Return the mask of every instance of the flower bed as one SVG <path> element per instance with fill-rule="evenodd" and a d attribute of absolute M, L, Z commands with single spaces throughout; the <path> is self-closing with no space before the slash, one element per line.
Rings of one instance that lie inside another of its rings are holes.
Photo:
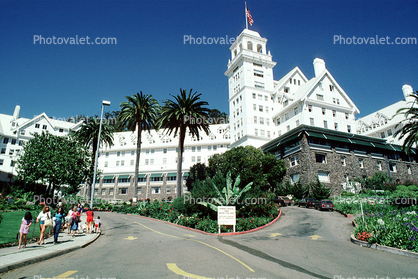
<path fill-rule="evenodd" d="M 137 206 L 126 205 L 118 207 L 114 207 L 112 211 L 114 212 L 136 214 L 161 220 L 211 233 L 218 233 L 218 226 L 216 218 L 198 210 L 191 214 L 183 214 L 173 203 L 165 202 L 161 202 L 156 200 L 153 202 L 142 202 Z M 278 204 L 271 204 L 247 206 L 237 211 L 236 228 L 237 232 L 247 231 L 267 224 L 277 217 L 279 208 Z M 225 226 L 221 226 L 221 232 L 231 232 L 233 228 Z"/>
<path fill-rule="evenodd" d="M 357 239 L 361 240 L 365 240 L 369 242 L 411 251 L 418 252 L 418 213 L 418 207 L 416 206 L 401 210 L 393 210 L 384 206 L 377 206 L 374 211 L 365 211 L 364 222 L 362 217 L 358 217 L 356 220 L 357 226 L 354 231 Z"/>

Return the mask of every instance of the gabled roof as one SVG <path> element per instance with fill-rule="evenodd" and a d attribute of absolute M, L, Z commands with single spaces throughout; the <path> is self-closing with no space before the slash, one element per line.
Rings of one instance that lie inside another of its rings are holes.
<path fill-rule="evenodd" d="M 327 69 L 326 69 L 317 77 L 315 77 L 310 80 L 305 84 L 298 89 L 294 95 L 294 101 L 305 101 L 310 94 L 312 93 L 315 88 L 324 78 L 326 76 L 330 79 L 332 83 L 340 94 L 346 101 L 349 105 L 351 107 L 354 109 L 355 114 L 360 112 L 359 110 L 354 103 L 336 81 Z"/>
<path fill-rule="evenodd" d="M 26 121 L 22 123 L 18 123 L 20 124 L 10 129 L 13 131 L 20 130 L 20 129 L 24 129 L 24 127 L 29 125 L 29 124 L 38 120 L 42 118 L 46 119 L 51 126 L 52 127 L 55 129 L 55 127 L 51 122 L 47 115 L 44 112 L 39 115 L 34 117 L 35 118 L 30 119 L 26 119 Z M 20 117 L 19 119 L 21 119 Z"/>
<path fill-rule="evenodd" d="M 289 78 L 295 74 L 295 73 L 299 73 L 302 78 L 303 78 L 304 82 L 307 82 L 308 80 L 301 70 L 300 71 L 299 67 L 296 67 L 289 72 L 282 78 L 278 81 L 275 81 L 276 86 L 275 87 L 272 94 L 274 95 L 275 94 L 288 82 Z"/>
<path fill-rule="evenodd" d="M 362 122 L 366 124 L 366 125 L 370 125 L 374 122 L 376 118 L 382 115 L 386 116 L 390 122 L 394 123 L 398 123 L 406 118 L 402 115 L 396 115 L 396 113 L 399 109 L 409 107 L 412 105 L 404 100 L 402 100 L 379 110 L 356 120 L 360 123 Z"/>

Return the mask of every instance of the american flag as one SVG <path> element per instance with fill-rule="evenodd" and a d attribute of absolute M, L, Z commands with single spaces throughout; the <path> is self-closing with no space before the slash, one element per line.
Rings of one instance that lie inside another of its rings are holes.
<path fill-rule="evenodd" d="M 247 7 L 246 10 L 246 14 L 248 21 L 248 22 L 252 27 L 252 25 L 254 22 L 251 15 L 249 10 L 248 9 Z"/>

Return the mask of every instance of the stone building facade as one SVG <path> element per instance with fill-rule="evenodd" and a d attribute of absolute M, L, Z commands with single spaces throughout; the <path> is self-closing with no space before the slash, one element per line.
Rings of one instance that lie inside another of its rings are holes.
<path fill-rule="evenodd" d="M 338 195 L 344 190 L 351 191 L 360 190 L 355 188 L 359 186 L 349 182 L 356 177 L 369 177 L 378 172 L 387 172 L 394 182 L 403 183 L 410 181 L 418 184 L 418 166 L 416 153 L 408 155 L 401 151 L 400 146 L 389 144 L 383 139 L 364 136 L 303 125 L 261 147 L 263 151 L 275 154 L 277 158 L 285 161 L 287 171 L 283 181 L 289 180 L 293 183 L 299 181 L 304 185 L 315 182 L 317 176 L 320 182 L 333 189 L 333 195 Z"/>

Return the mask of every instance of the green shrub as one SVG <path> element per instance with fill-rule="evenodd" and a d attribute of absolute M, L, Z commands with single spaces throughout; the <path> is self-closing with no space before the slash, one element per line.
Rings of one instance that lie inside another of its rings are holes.
<path fill-rule="evenodd" d="M 402 191 L 407 190 L 407 187 L 403 185 L 399 185 L 396 187 L 396 191 Z"/>
<path fill-rule="evenodd" d="M 415 185 L 409 185 L 411 186 L 407 186 L 407 190 L 412 191 L 418 191 L 418 187 Z"/>
<path fill-rule="evenodd" d="M 347 191 L 342 191 L 341 196 L 344 197 L 349 197 L 354 196 L 357 194 Z"/>
<path fill-rule="evenodd" d="M 211 233 L 217 233 L 218 231 L 218 225 L 216 220 L 213 220 L 207 217 L 202 219 L 197 220 L 195 228 L 199 230 Z"/>

